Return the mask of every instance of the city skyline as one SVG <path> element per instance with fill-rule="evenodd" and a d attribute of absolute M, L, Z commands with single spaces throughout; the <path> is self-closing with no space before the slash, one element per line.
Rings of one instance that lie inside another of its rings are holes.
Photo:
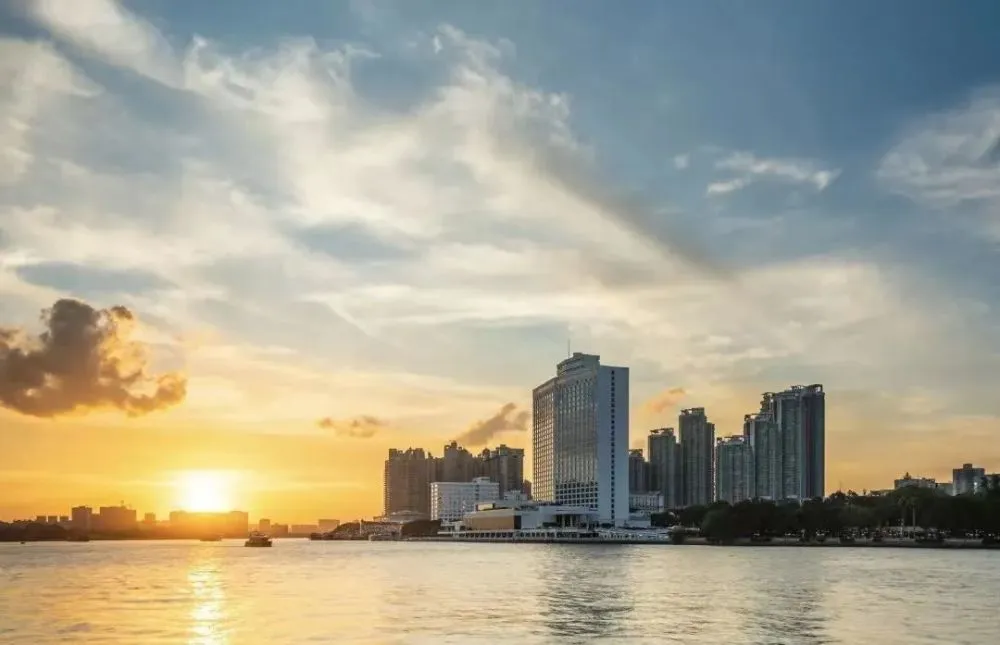
<path fill-rule="evenodd" d="M 81 499 L 169 513 L 189 471 L 228 481 L 231 504 L 267 517 L 371 516 L 385 502 L 378 474 L 389 449 L 459 442 L 474 451 L 500 443 L 530 450 L 531 388 L 551 377 L 568 344 L 629 368 L 631 448 L 646 448 L 646 429 L 677 427 L 678 409 L 704 408 L 719 437 L 737 435 L 762 394 L 802 382 L 827 386 L 825 489 L 876 489 L 905 472 L 942 479 L 966 461 L 998 471 L 1000 341 L 998 236 L 1000 80 L 989 3 L 966 3 L 930 14 L 883 2 L 865 12 L 763 3 L 717 10 L 709 3 L 637 3 L 627 8 L 586 0 L 569 14 L 556 5 L 472 7 L 467 3 L 314 2 L 286 10 L 231 0 L 208 3 L 73 1 L 0 2 L 0 287 L 0 518 L 66 509 Z M 202 482 L 207 498 L 222 484 Z"/>

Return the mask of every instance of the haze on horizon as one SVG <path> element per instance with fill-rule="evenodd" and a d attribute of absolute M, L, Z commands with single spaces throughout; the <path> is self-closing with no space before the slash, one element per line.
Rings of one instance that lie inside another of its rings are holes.
<path fill-rule="evenodd" d="M 461 437 L 473 451 L 499 443 L 530 448 L 530 389 L 551 376 L 567 345 L 632 369 L 631 444 L 643 447 L 648 429 L 675 425 L 678 407 L 704 406 L 721 436 L 740 432 L 743 414 L 757 409 L 761 392 L 799 383 L 823 383 L 827 393 L 827 490 L 884 488 L 904 472 L 941 478 L 965 461 L 1000 471 L 1000 316 L 1000 43 L 994 38 L 1000 7 L 987 1 L 929 5 L 892 0 L 857 11 L 833 2 L 572 3 L 381 2 L 211 3 L 37 0 L 0 9 L 0 520 L 123 501 L 144 512 L 225 504 L 284 521 L 371 516 L 382 509 L 382 464 L 388 448 L 423 447 L 438 455 L 444 442 Z M 190 492 L 191 481 L 226 481 L 226 491 Z"/>

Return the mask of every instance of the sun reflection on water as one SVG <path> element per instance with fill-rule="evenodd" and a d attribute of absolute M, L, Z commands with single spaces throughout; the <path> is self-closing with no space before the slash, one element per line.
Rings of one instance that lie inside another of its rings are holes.
<path fill-rule="evenodd" d="M 191 635 L 188 641 L 189 645 L 223 645 L 230 642 L 225 628 L 226 610 L 226 593 L 217 562 L 212 560 L 195 562 L 188 574 L 188 579 L 193 605 L 189 614 Z"/>

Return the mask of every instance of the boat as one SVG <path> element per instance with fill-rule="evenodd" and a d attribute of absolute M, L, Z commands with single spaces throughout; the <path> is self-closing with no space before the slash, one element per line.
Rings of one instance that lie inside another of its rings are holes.
<path fill-rule="evenodd" d="M 214 542 L 221 541 L 221 536 L 215 535 L 209 536 L 204 536 L 199 539 L 202 542 Z"/>
<path fill-rule="evenodd" d="M 252 532 L 249 536 L 245 543 L 245 547 L 272 547 L 272 539 L 268 536 L 262 533 L 256 532 Z"/>

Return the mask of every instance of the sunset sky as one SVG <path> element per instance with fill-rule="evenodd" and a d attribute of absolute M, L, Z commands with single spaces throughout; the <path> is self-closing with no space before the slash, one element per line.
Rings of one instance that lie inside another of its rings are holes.
<path fill-rule="evenodd" d="M 226 480 L 225 504 L 278 520 L 349 519 L 382 511 L 382 462 L 389 447 L 432 450 L 502 412 L 488 444 L 531 445 L 520 411 L 530 409 L 530 394 L 571 347 L 631 368 L 631 444 L 643 446 L 648 428 L 676 424 L 677 407 L 704 406 L 721 434 L 735 434 L 764 391 L 799 383 L 824 383 L 827 391 L 827 490 L 885 488 L 904 472 L 942 478 L 966 460 L 1000 472 L 1000 5 L 993 2 L 582 2 L 303 2 L 51 0 L 0 5 L 0 331 L 0 372 L 0 519 L 67 512 L 71 504 L 125 503 L 161 514 L 190 503 L 183 488 L 195 470 Z M 87 351 L 126 370 L 88 382 L 96 370 L 59 371 L 57 357 L 83 356 L 58 343 L 40 344 L 41 312 L 63 298 L 74 298 L 122 322 L 103 336 L 75 335 Z M 47 374 L 39 394 L 16 379 L 10 350 L 15 345 Z"/>

